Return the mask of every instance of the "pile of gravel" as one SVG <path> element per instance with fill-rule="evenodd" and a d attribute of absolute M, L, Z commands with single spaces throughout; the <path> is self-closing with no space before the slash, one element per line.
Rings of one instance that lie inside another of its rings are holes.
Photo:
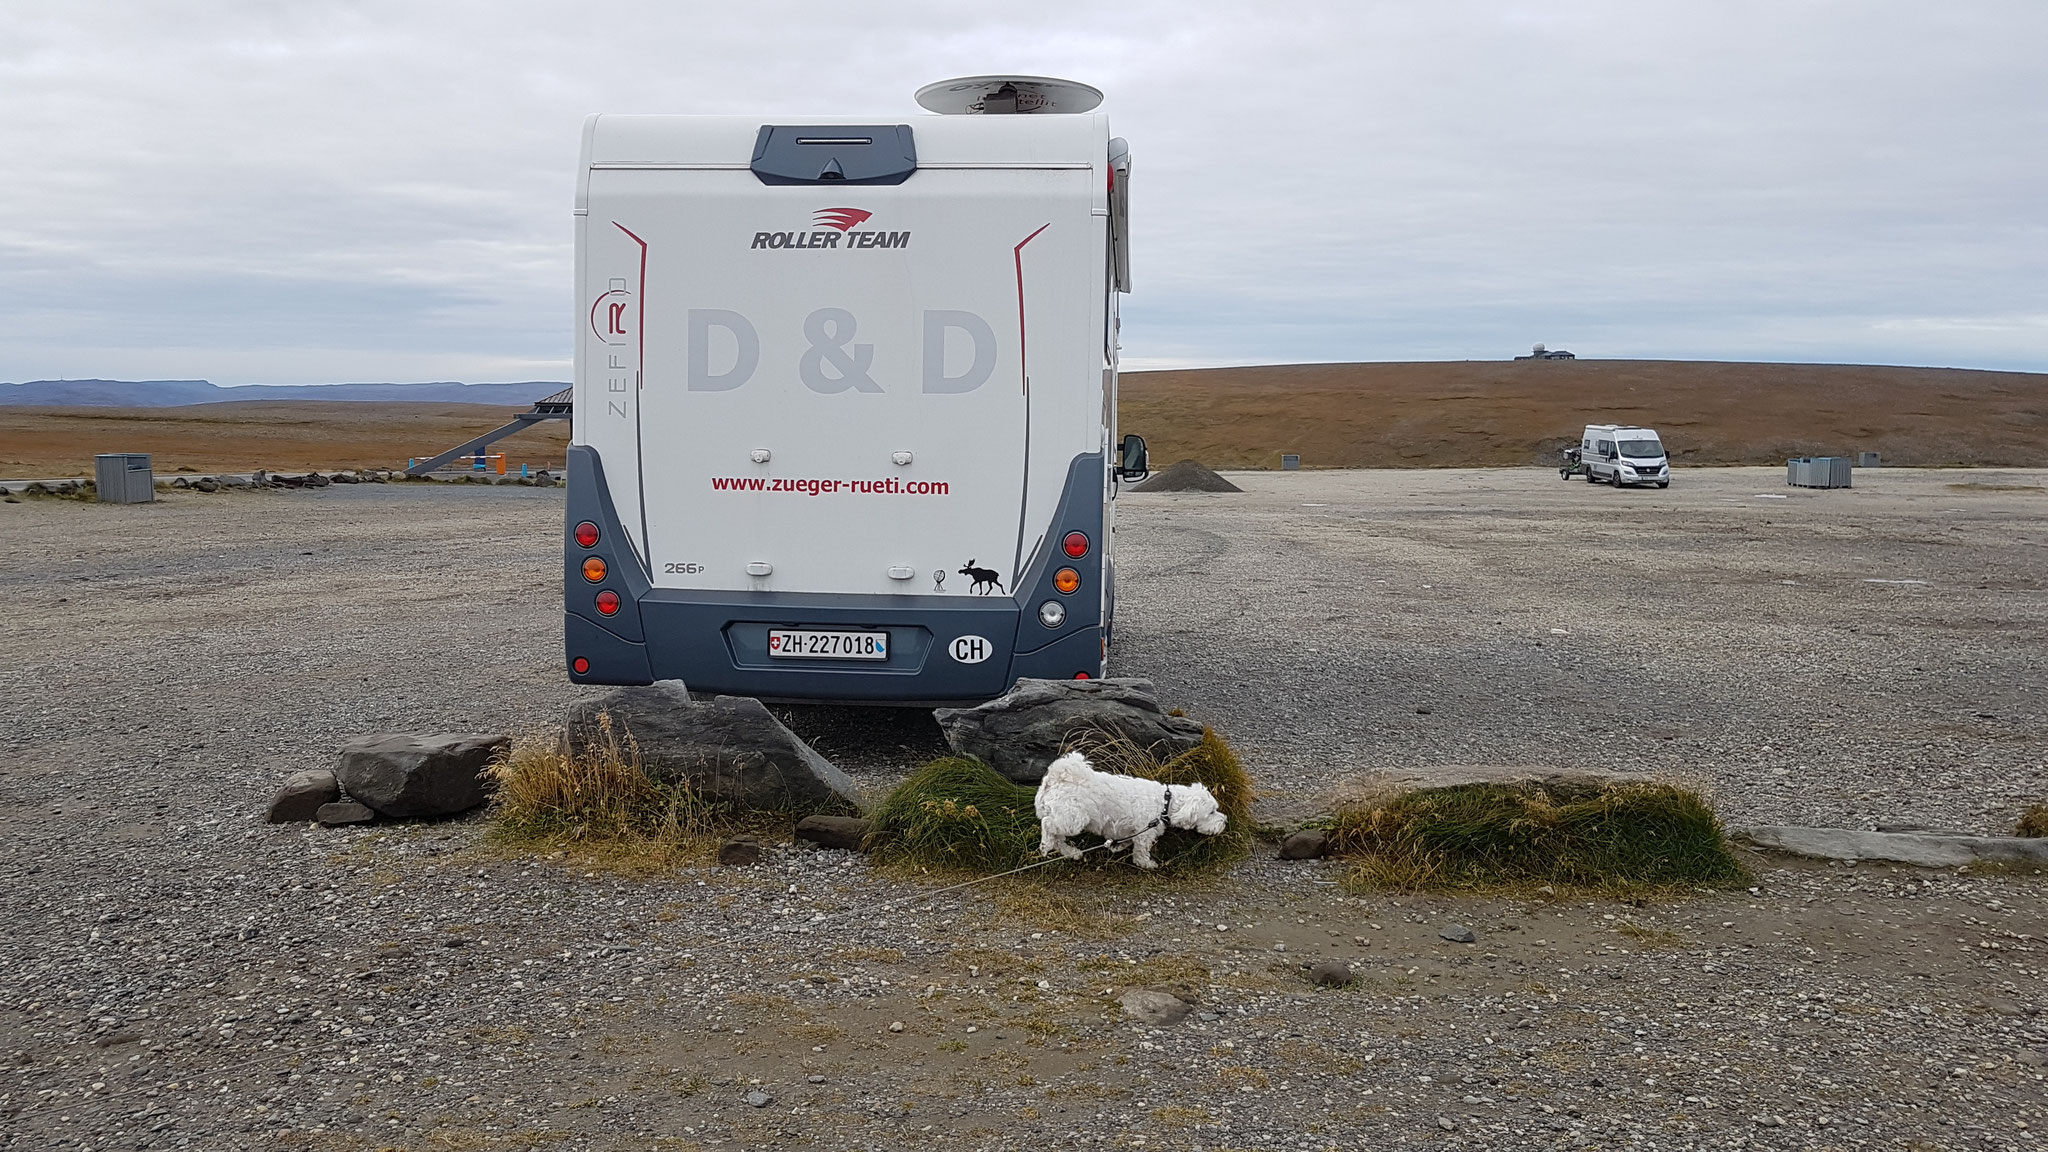
<path fill-rule="evenodd" d="M 1184 459 L 1157 473 L 1132 490 L 1143 492 L 1177 492 L 1188 491 L 1211 492 L 1241 492 L 1241 489 L 1211 469 L 1192 459 Z"/>

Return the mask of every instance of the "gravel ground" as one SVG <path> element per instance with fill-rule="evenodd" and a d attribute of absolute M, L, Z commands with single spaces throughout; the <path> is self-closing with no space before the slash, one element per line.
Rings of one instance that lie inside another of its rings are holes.
<path fill-rule="evenodd" d="M 171 497 L 144 508 L 33 500 L 10 506 L 0 679 L 0 1148 L 296 1149 L 1096 1147 L 1155 1148 L 2027 1148 L 2047 1116 L 2041 878 L 1757 861 L 1758 887 L 1647 907 L 1561 898 L 1456 899 L 1347 892 L 1336 865 L 1258 859 L 1205 884 L 1049 888 L 1009 882 L 947 892 L 841 854 L 777 845 L 762 866 L 633 876 L 492 850 L 478 821 L 331 831 L 259 823 L 274 783 L 364 730 L 516 727 L 547 722 L 578 694 L 559 675 L 558 491 L 382 486 Z M 1536 470 L 1232 474 L 1246 494 L 1128 497 L 1118 663 L 1238 742 L 1276 820 L 1313 807 L 1362 772 L 1414 763 L 1628 764 L 1708 782 L 1732 820 L 1858 822 L 1892 814 L 1990 831 L 2048 792 L 2043 709 L 2044 474 L 1866 471 L 1853 492 L 1801 493 L 1762 469 L 1683 472 L 1670 491 L 1597 489 Z M 932 732 L 916 714 L 803 709 L 792 718 L 875 788 L 930 749 Z M 1121 1018 L 1115 997 L 1139 986 L 1177 987 L 1201 1003 L 1186 1023 L 1155 1030 Z M 1300 966 L 1331 957 L 1352 961 L 1357 985 L 1313 989 Z"/>

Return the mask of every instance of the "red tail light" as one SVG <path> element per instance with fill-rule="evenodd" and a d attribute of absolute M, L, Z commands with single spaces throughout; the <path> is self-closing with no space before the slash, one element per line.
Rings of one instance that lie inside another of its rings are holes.
<path fill-rule="evenodd" d="M 600 541 L 600 530 L 593 522 L 585 521 L 577 524 L 574 529 L 574 538 L 581 547 L 588 548 L 594 547 Z"/>
<path fill-rule="evenodd" d="M 1078 672 L 1074 675 L 1074 679 L 1079 680 L 1087 680 L 1091 679 L 1090 673 L 1085 672 Z"/>
<path fill-rule="evenodd" d="M 609 616 L 616 614 L 620 606 L 620 599 L 616 592 L 607 589 L 599 592 L 594 600 L 598 610 L 602 615 Z"/>
<path fill-rule="evenodd" d="M 572 662 L 572 667 L 575 673 L 580 674 L 588 674 L 590 663 L 587 658 L 578 656 Z"/>
<path fill-rule="evenodd" d="M 1078 530 L 1066 535 L 1063 542 L 1064 551 L 1071 558 L 1078 559 L 1085 556 L 1089 552 L 1090 546 L 1089 538 Z"/>

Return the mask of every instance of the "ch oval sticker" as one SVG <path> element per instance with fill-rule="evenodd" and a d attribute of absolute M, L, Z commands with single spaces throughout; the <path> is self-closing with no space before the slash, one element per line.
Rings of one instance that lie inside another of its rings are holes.
<path fill-rule="evenodd" d="M 969 635 L 954 639 L 949 646 L 949 653 L 955 661 L 964 664 L 975 664 L 988 660 L 993 653 L 993 644 L 981 636 Z"/>

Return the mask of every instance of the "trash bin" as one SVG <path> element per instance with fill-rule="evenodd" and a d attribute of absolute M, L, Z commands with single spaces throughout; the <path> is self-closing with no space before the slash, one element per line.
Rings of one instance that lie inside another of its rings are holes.
<path fill-rule="evenodd" d="M 1299 454 L 1282 454 L 1282 470 L 1299 470 L 1301 458 Z"/>
<path fill-rule="evenodd" d="M 1875 468 L 1880 466 L 1880 453 L 1871 451 L 1859 452 L 1856 467 Z"/>
<path fill-rule="evenodd" d="M 1788 485 L 1812 488 L 1852 488 L 1852 464 L 1848 457 L 1821 457 L 1817 458 L 1797 458 L 1788 460 Z"/>
<path fill-rule="evenodd" d="M 151 454 L 125 454 L 100 454 L 95 457 L 95 478 L 98 501 L 127 504 L 154 502 L 154 483 Z"/>

